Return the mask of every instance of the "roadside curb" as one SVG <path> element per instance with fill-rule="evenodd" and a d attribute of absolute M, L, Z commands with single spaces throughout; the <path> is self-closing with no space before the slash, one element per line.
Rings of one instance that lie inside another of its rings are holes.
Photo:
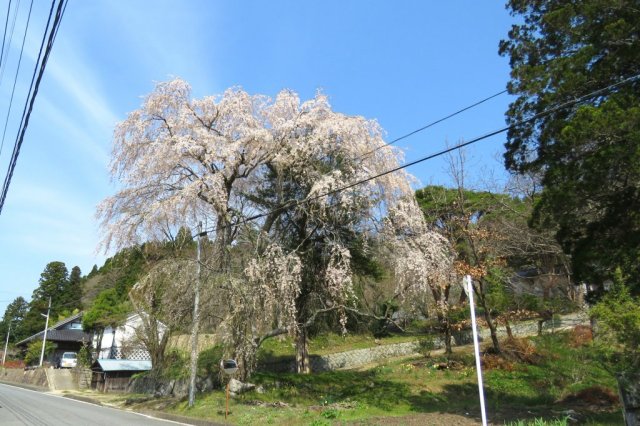
<path fill-rule="evenodd" d="M 71 399 L 92 404 L 99 406 L 103 406 L 103 404 L 99 401 L 92 398 L 86 397 L 80 395 L 70 394 L 64 394 L 60 396 Z"/>
<path fill-rule="evenodd" d="M 183 423 L 195 426 L 222 426 L 226 423 L 217 423 L 206 420 L 172 414 L 164 412 L 149 410 L 134 410 L 135 412 L 153 417 L 160 419 L 168 420 L 176 422 Z"/>

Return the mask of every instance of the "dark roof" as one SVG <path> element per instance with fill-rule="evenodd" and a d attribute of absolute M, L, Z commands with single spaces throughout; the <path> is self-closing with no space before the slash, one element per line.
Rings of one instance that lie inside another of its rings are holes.
<path fill-rule="evenodd" d="M 81 319 L 83 315 L 84 312 L 80 312 L 70 317 L 64 319 L 55 324 L 48 329 L 52 330 L 50 329 L 55 329 L 65 325 L 77 319 Z"/>
<path fill-rule="evenodd" d="M 58 329 L 69 323 L 82 318 L 83 312 L 79 313 L 61 321 L 48 328 L 47 335 L 47 341 L 62 342 L 90 342 L 92 338 L 91 334 L 79 329 L 66 329 L 60 330 Z M 25 345 L 34 340 L 42 340 L 44 331 L 41 331 L 24 339 L 15 345 L 19 346 Z"/>
<path fill-rule="evenodd" d="M 49 329 L 47 333 L 47 341 L 60 342 L 90 342 L 92 337 L 91 333 L 88 333 L 82 330 L 61 330 Z M 43 331 L 42 331 L 27 338 L 17 343 L 17 345 L 22 345 L 34 340 L 42 340 L 43 336 Z"/>

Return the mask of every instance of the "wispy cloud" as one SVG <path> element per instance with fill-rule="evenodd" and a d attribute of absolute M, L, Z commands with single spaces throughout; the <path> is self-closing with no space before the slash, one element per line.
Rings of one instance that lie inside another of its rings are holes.
<path fill-rule="evenodd" d="M 101 89 L 101 85 L 97 80 L 94 72 L 66 48 L 60 48 L 52 59 L 47 68 L 48 77 L 54 80 L 70 97 L 93 125 L 106 130 L 112 129 L 118 120 L 118 115 L 113 111 Z"/>
<path fill-rule="evenodd" d="M 57 191 L 54 186 L 45 186 L 31 182 L 27 183 L 20 181 L 12 189 L 12 211 L 20 215 L 19 222 L 21 227 L 3 231 L 3 243 L 10 247 L 18 248 L 29 253 L 50 256 L 57 258 L 76 259 L 80 260 L 93 258 L 97 239 L 93 205 L 65 191 Z"/>

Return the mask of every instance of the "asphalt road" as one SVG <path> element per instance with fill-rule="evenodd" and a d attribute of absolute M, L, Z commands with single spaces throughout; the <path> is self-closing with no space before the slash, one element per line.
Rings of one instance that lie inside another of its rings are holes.
<path fill-rule="evenodd" d="M 59 396 L 38 392 L 4 384 L 0 384 L 0 425 L 9 426 L 27 425 L 32 426 L 60 426 L 71 425 L 76 426 L 93 425 L 116 426 L 159 425 L 166 426 L 180 423 L 151 418 L 137 414 L 74 400 Z"/>

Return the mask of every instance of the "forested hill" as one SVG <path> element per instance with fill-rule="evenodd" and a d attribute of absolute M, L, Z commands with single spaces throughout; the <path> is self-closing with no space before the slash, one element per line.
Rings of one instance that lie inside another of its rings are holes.
<path fill-rule="evenodd" d="M 111 323 L 118 322 L 133 310 L 128 294 L 137 281 L 158 262 L 169 257 L 173 258 L 195 253 L 195 246 L 188 231 L 181 231 L 174 239 L 166 243 L 149 243 L 124 249 L 107 259 L 101 267 L 95 265 L 89 273 L 84 276 L 78 266 L 72 267 L 70 271 L 64 262 L 54 261 L 47 264 L 41 274 L 37 287 L 33 292 L 29 302 L 27 295 L 17 297 L 7 307 L 0 323 L 0 335 L 5 335 L 11 322 L 10 343 L 15 343 L 31 335 L 41 331 L 44 327 L 44 320 L 41 314 L 46 314 L 50 296 L 51 304 L 50 325 L 83 310 L 89 321 L 85 326 L 89 329 L 102 326 L 104 322 Z"/>

